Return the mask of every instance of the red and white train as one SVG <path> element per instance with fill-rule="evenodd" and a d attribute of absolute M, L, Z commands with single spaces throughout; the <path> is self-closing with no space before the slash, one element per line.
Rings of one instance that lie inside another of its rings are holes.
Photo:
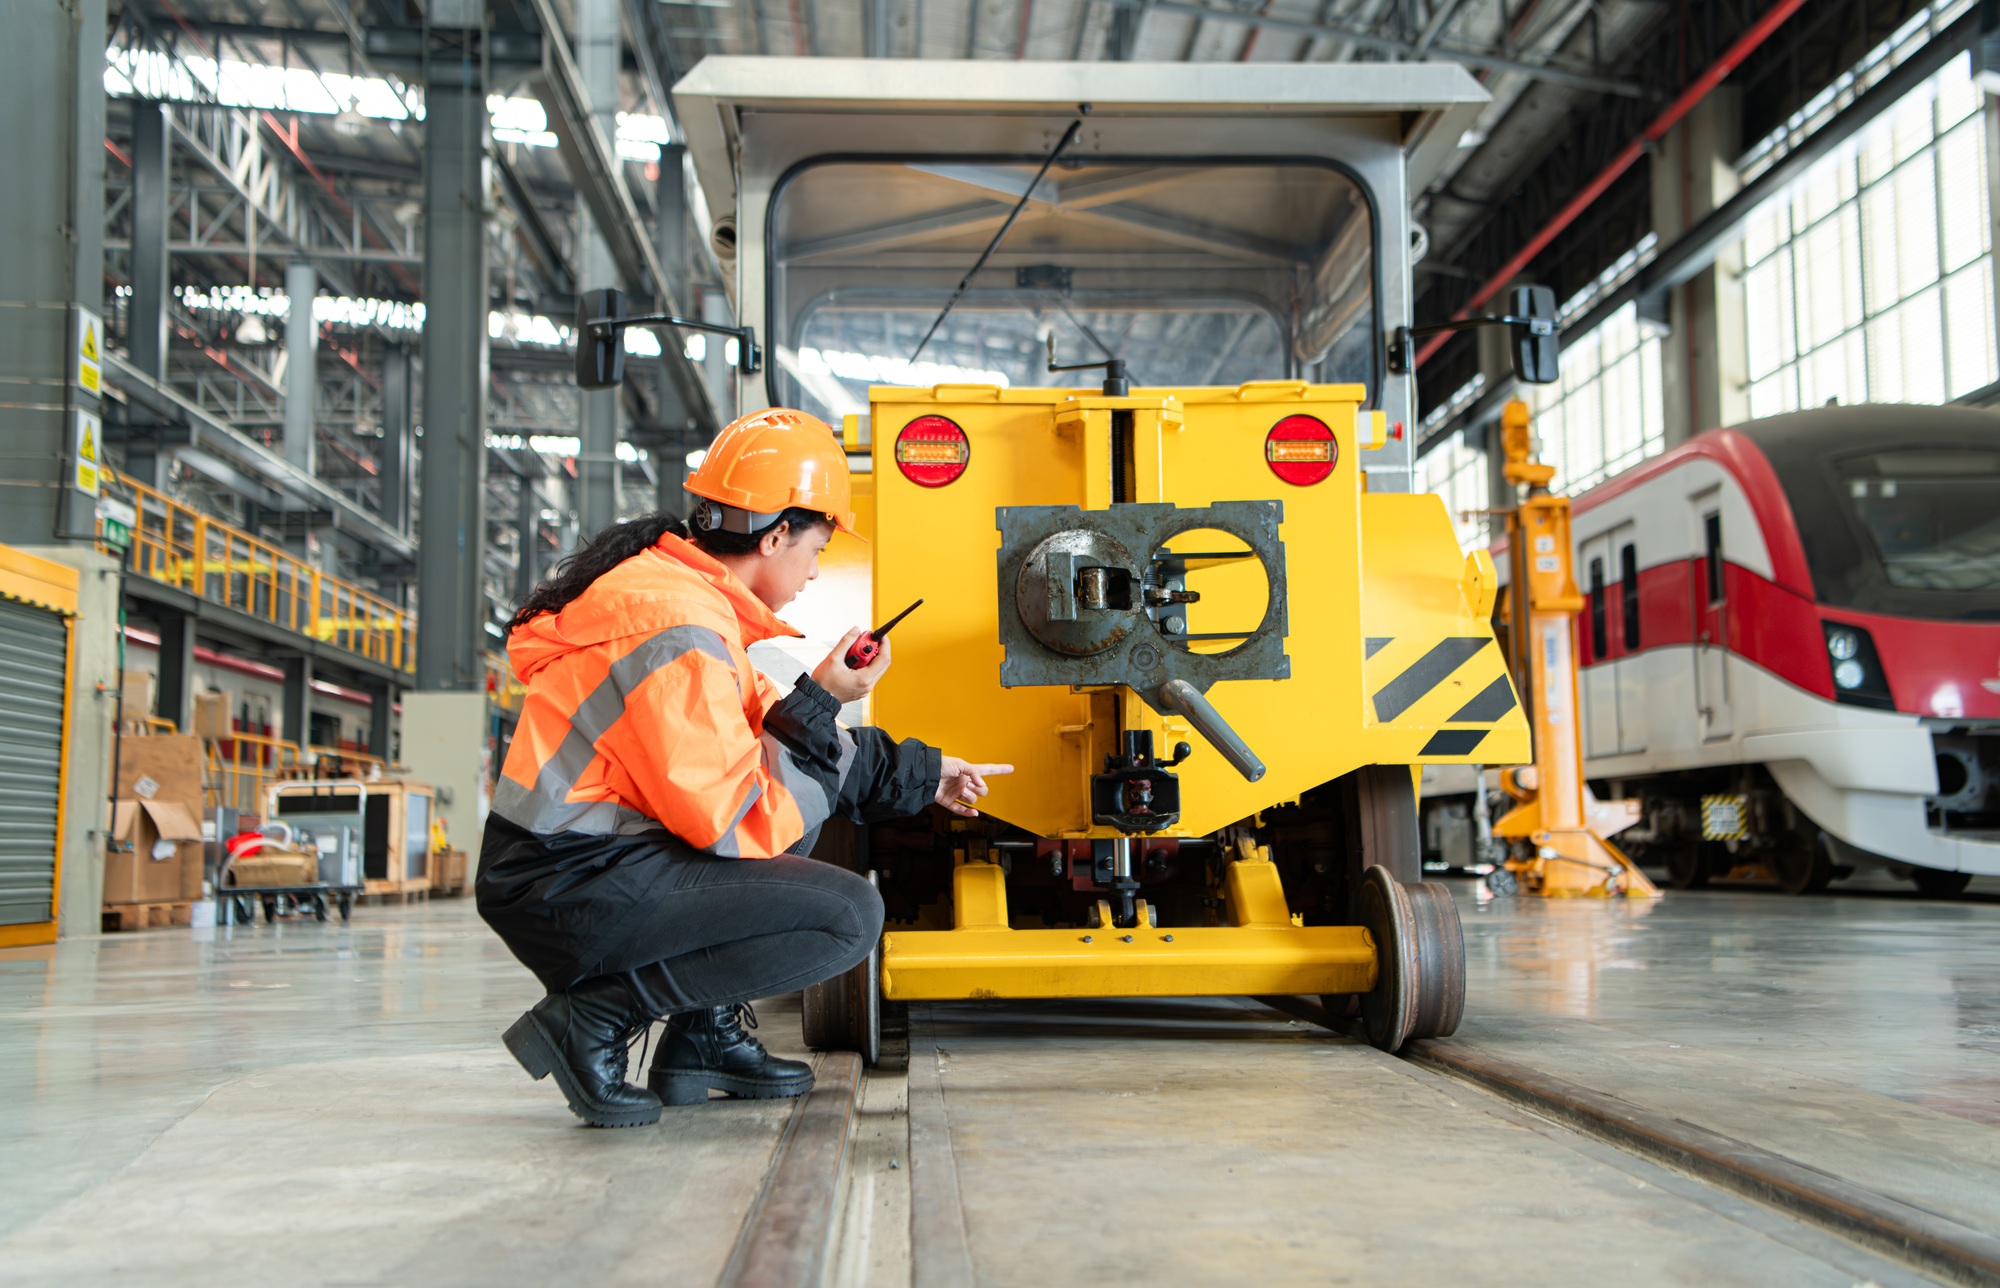
<path fill-rule="evenodd" d="M 1587 774 L 1604 796 L 1640 799 L 1641 822 L 1617 838 L 1640 861 L 1663 865 L 1682 887 L 1759 862 L 1791 891 L 1813 890 L 1853 870 L 1885 867 L 1931 894 L 1957 894 L 1974 875 L 2000 875 L 2000 417 L 1963 407 L 1871 405 L 1806 411 L 1709 432 L 1579 495 L 1572 506 L 1577 578 L 1588 605 L 1577 621 Z"/>

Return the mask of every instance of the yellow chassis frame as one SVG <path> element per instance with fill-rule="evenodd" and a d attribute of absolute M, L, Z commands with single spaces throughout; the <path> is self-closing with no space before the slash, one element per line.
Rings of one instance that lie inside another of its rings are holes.
<path fill-rule="evenodd" d="M 1345 994 L 1371 991 L 1377 976 L 1376 946 L 1367 929 L 1357 926 L 1301 926 L 1291 919 L 1275 863 L 1259 858 L 1233 861 L 1226 878 L 1227 927 L 1150 927 L 1142 900 L 1138 927 L 1118 930 L 1104 914 L 1101 929 L 1010 929 L 1002 868 L 986 861 L 967 861 L 954 869 L 954 929 L 946 931 L 891 931 L 883 938 L 882 995 L 892 1000 L 927 1000 L 1140 996 Z"/>

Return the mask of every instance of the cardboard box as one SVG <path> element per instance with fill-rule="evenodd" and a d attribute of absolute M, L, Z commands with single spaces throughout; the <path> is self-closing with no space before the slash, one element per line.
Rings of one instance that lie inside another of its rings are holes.
<path fill-rule="evenodd" d="M 118 772 L 113 794 L 116 799 L 146 799 L 176 801 L 186 806 L 198 819 L 202 810 L 205 756 L 200 739 L 192 735 L 161 735 L 123 738 L 118 754 Z"/>
<path fill-rule="evenodd" d="M 447 850 L 433 851 L 430 856 L 430 885 L 433 892 L 448 896 L 464 894 L 467 886 L 467 854 L 462 850 Z"/>
<path fill-rule="evenodd" d="M 111 847 L 107 853 L 103 897 L 106 904 L 174 902 L 199 895 L 203 851 L 199 820 L 182 802 L 141 799 L 120 799 L 115 804 Z M 190 871 L 193 877 L 194 896 L 185 891 Z"/>
<path fill-rule="evenodd" d="M 152 715 L 154 711 L 156 678 L 153 673 L 129 669 L 120 671 L 120 680 L 122 693 L 120 717 L 126 721 L 136 721 Z"/>
<path fill-rule="evenodd" d="M 199 898 L 205 874 L 205 854 L 200 823 L 204 800 L 204 754 L 200 738 L 188 735 L 125 736 L 119 746 L 112 847 L 106 861 L 105 903 L 160 902 Z M 153 841 L 175 841 L 179 853 L 172 859 L 151 857 Z M 172 868 L 171 888 L 164 868 Z M 151 838 L 140 836 L 150 828 Z"/>
<path fill-rule="evenodd" d="M 205 739 L 224 739 L 230 737 L 230 696 L 223 692 L 197 693 L 193 700 L 193 731 L 196 736 Z"/>

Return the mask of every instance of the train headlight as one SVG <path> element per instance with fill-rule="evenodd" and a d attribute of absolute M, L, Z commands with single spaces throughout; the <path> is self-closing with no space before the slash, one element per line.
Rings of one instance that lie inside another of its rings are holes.
<path fill-rule="evenodd" d="M 1895 706 L 1882 663 L 1870 633 L 1861 626 L 1829 621 L 1822 621 L 1824 645 L 1829 660 L 1834 699 L 1840 703 L 1892 710 Z"/>

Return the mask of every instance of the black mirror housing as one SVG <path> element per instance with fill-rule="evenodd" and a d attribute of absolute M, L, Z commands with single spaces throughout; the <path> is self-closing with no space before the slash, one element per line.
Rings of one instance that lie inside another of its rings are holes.
<path fill-rule="evenodd" d="M 623 326 L 589 326 L 595 319 L 621 316 L 624 304 L 623 291 L 607 288 L 587 291 L 579 294 L 574 332 L 575 346 L 575 376 L 578 387 L 585 390 L 599 390 L 615 387 L 623 381 L 625 355 L 622 340 Z"/>
<path fill-rule="evenodd" d="M 1521 383 L 1550 384 L 1559 380 L 1559 342 L 1556 304 L 1552 288 L 1545 286 L 1514 287 L 1510 310 L 1511 354 L 1514 377 Z"/>

